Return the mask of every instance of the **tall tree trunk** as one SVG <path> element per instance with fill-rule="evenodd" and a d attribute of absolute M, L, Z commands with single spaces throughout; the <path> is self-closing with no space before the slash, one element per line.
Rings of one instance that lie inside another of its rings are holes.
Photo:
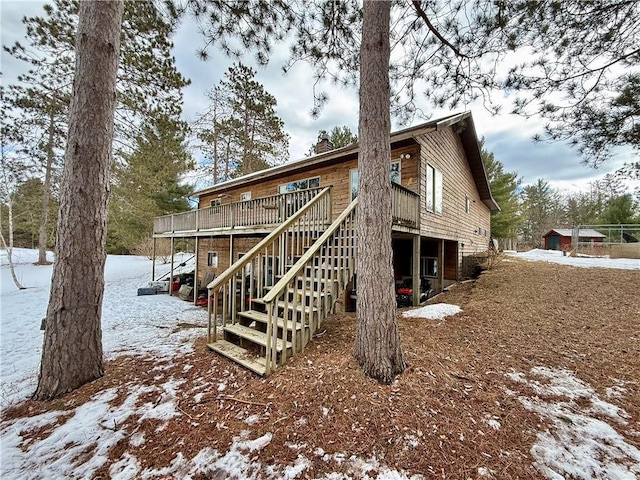
<path fill-rule="evenodd" d="M 357 209 L 358 266 L 357 329 L 355 347 L 355 356 L 365 374 L 384 383 L 391 383 L 397 374 L 403 372 L 405 365 L 396 318 L 391 236 L 392 216 L 390 173 L 390 103 L 389 66 L 390 48 L 389 41 L 390 1 L 365 1 L 360 59 L 360 94 L 359 129 L 360 150 L 358 162 L 359 176 L 359 203 Z"/>
<path fill-rule="evenodd" d="M 220 162 L 218 150 L 218 136 L 220 135 L 219 130 L 217 127 L 217 122 L 214 117 L 213 125 L 212 129 L 214 133 L 213 136 L 213 180 L 214 184 L 219 183 L 219 172 L 220 168 L 219 163 Z"/>
<path fill-rule="evenodd" d="M 51 107 L 48 140 L 46 152 L 47 156 L 47 161 L 45 171 L 45 178 L 43 187 L 41 209 L 41 223 L 39 229 L 39 239 L 38 243 L 39 251 L 37 265 L 45 265 L 49 264 L 46 257 L 47 237 L 49 206 L 51 187 L 54 152 L 53 145 L 54 141 L 55 119 L 53 111 L 53 107 Z"/>
<path fill-rule="evenodd" d="M 7 259 L 13 282 L 18 289 L 25 289 L 17 277 L 13 260 L 13 229 L 14 231 L 13 222 L 13 201 L 10 197 L 6 203 L 8 214 L 8 231 L 9 241 L 8 245 L 1 229 L 2 222 L 0 220 L 0 239 L 4 248 L 7 253 Z"/>
<path fill-rule="evenodd" d="M 57 228 L 57 257 L 54 265 L 51 290 L 46 319 L 43 350 L 38 385 L 33 398 L 41 400 L 57 397 L 103 375 L 101 327 L 101 313 L 104 288 L 104 266 L 106 258 L 107 206 L 116 93 L 115 89 L 123 9 L 122 1 L 81 1 L 76 46 L 76 67 L 70 111 L 67 145 Z"/>

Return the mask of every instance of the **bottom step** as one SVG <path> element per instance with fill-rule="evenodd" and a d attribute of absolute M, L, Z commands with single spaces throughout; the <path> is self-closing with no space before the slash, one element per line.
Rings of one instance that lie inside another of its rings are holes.
<path fill-rule="evenodd" d="M 209 343 L 207 346 L 212 350 L 240 364 L 250 370 L 264 377 L 266 373 L 266 358 L 256 356 L 250 353 L 245 349 L 239 346 L 225 340 L 219 340 L 213 343 Z"/>

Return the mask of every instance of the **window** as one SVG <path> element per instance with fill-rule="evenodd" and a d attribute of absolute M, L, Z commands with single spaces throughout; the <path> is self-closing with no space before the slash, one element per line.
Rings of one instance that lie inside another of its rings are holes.
<path fill-rule="evenodd" d="M 435 213 L 442 214 L 443 210 L 443 177 L 441 171 L 435 170 L 434 186 L 435 200 L 434 198 L 435 208 Z"/>
<path fill-rule="evenodd" d="M 420 277 L 437 277 L 437 257 L 421 257 L 420 272 Z"/>
<path fill-rule="evenodd" d="M 391 181 L 397 184 L 401 184 L 401 161 L 399 160 L 397 161 L 392 161 L 391 164 L 391 170 L 390 177 Z"/>
<path fill-rule="evenodd" d="M 286 184 L 283 184 L 278 187 L 278 193 L 282 194 L 308 189 L 314 188 L 318 188 L 320 185 L 320 176 L 305 179 L 293 181 Z"/>
<path fill-rule="evenodd" d="M 430 165 L 427 165 L 426 186 L 425 194 L 426 198 L 426 207 L 428 211 L 440 214 L 443 212 L 443 177 L 441 172 Z"/>
<path fill-rule="evenodd" d="M 219 198 L 217 198 L 210 201 L 210 205 L 211 207 L 220 206 L 221 204 L 221 199 Z"/>
<path fill-rule="evenodd" d="M 247 192 L 244 192 L 240 194 L 240 201 L 247 201 L 251 199 L 251 191 Z"/>
<path fill-rule="evenodd" d="M 207 254 L 207 265 L 208 267 L 217 268 L 218 266 L 218 252 L 216 251 L 209 251 Z"/>
<path fill-rule="evenodd" d="M 358 180 L 359 174 L 357 169 L 352 169 L 350 172 L 350 182 L 351 200 L 353 201 L 358 195 Z"/>
<path fill-rule="evenodd" d="M 401 184 L 401 160 L 391 162 L 390 167 L 390 178 L 393 183 Z M 359 174 L 357 169 L 352 169 L 350 172 L 350 180 L 351 200 L 355 199 L 358 195 L 358 188 Z"/>
<path fill-rule="evenodd" d="M 471 201 L 471 200 L 467 195 L 465 198 L 465 213 L 470 213 Z"/>

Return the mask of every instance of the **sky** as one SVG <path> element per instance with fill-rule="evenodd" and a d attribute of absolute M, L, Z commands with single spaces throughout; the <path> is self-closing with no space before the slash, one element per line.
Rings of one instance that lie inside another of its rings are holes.
<path fill-rule="evenodd" d="M 534 143 L 531 138 L 537 133 L 542 133 L 543 121 L 535 118 L 529 119 L 507 114 L 492 116 L 480 105 L 470 104 L 455 111 L 472 110 L 478 135 L 485 138 L 485 145 L 504 166 L 506 171 L 517 171 L 525 185 L 543 177 L 551 186 L 564 192 L 587 190 L 589 182 L 597 180 L 638 157 L 630 149 L 619 150 L 615 157 L 597 170 L 583 165 L 576 151 L 561 143 Z M 285 130 L 290 136 L 290 160 L 303 158 L 315 140 L 320 129 L 329 130 L 335 126 L 347 125 L 353 132 L 357 132 L 358 101 L 356 89 L 344 89 L 325 83 L 319 89 L 328 92 L 330 100 L 318 119 L 313 119 L 310 113 L 313 105 L 313 82 L 310 66 L 299 63 L 285 76 L 280 72 L 289 52 L 283 48 L 275 51 L 268 68 L 256 67 L 250 56 L 244 62 L 257 70 L 256 78 L 278 101 L 277 112 L 284 122 Z M 207 105 L 205 93 L 216 85 L 233 62 L 215 50 L 211 50 L 211 58 L 203 62 L 195 53 L 204 41 L 193 22 L 187 21 L 181 25 L 174 39 L 174 53 L 178 70 L 193 82 L 184 91 L 184 120 L 193 120 Z M 41 14 L 43 2 L 30 0 L 20 2 L 0 0 L 2 45 L 12 45 L 14 41 L 24 39 L 24 28 L 20 19 L 25 15 Z M 3 84 L 12 83 L 24 67 L 3 51 L 1 58 Z M 425 99 L 423 108 L 433 119 L 455 113 L 449 110 L 433 110 Z M 424 122 L 417 117 L 412 125 Z M 394 122 L 393 130 L 401 128 Z"/>
<path fill-rule="evenodd" d="M 262 422 L 263 417 L 239 409 L 236 414 L 246 422 L 246 430 L 234 433 L 234 442 L 227 451 L 206 447 L 198 452 L 181 452 L 167 467 L 143 468 L 135 452 L 146 449 L 154 452 L 162 435 L 146 435 L 126 426 L 129 419 L 154 421 L 158 432 L 174 417 L 186 424 L 194 418 L 180 406 L 180 401 L 191 397 L 197 406 L 205 395 L 231 389 L 237 380 L 226 370 L 225 383 L 218 383 L 219 375 L 201 375 L 196 391 L 185 382 L 184 373 L 193 367 L 188 356 L 194 350 L 193 341 L 205 333 L 207 310 L 169 295 L 136 296 L 137 290 L 150 280 L 151 260 L 138 256 L 108 256 L 105 269 L 105 292 L 102 314 L 102 343 L 107 360 L 126 355 L 151 355 L 155 362 L 153 383 L 131 374 L 118 386 L 101 389 L 85 402 L 69 403 L 41 414 L 14 418 L 0 423 L 0 477 L 6 479 L 93 478 L 100 467 L 108 464 L 109 478 L 120 480 L 144 478 L 263 478 L 284 479 L 305 478 L 323 469 L 323 463 L 345 461 L 350 474 L 326 473 L 321 479 L 374 478 L 378 480 L 418 480 L 426 477 L 389 468 L 374 452 L 366 450 L 326 453 L 336 449 L 322 437 L 304 439 L 318 454 L 313 458 L 292 451 L 292 465 L 274 463 L 259 452 L 278 434 Z M 534 467 L 546 478 L 606 478 L 620 480 L 636 478 L 640 471 L 640 451 L 619 431 L 630 418 L 619 402 L 633 386 L 615 378 L 603 394 L 569 371 L 539 364 L 528 371 L 493 372 L 493 382 L 502 382 L 505 395 L 540 417 L 541 423 L 530 450 Z M 27 288 L 19 291 L 12 282 L 4 251 L 0 251 L 0 332 L 0 409 L 27 399 L 36 388 L 43 336 L 39 320 L 45 316 L 53 266 L 34 266 L 37 250 L 13 249 L 17 276 Z M 568 267 L 640 269 L 640 261 L 624 259 L 565 257 L 558 251 L 534 250 L 512 255 L 534 262 L 558 262 Z M 458 305 L 436 304 L 405 311 L 405 315 L 441 323 L 461 311 Z M 487 415 L 476 427 L 488 435 L 502 428 L 513 428 L 513 418 Z M 477 456 L 477 478 L 495 478 L 490 457 Z M 435 432 L 446 432 L 446 420 L 433 418 Z M 409 436 L 420 442 L 411 430 L 399 433 L 398 446 Z M 212 371 L 225 369 L 226 360 L 212 360 Z M 167 264 L 157 266 L 158 277 L 170 269 Z M 177 329 L 182 322 L 203 328 Z M 192 255 L 179 254 L 176 263 L 186 260 Z M 124 437 L 132 448 L 119 448 Z M 175 373 L 169 369 L 175 363 L 182 367 Z M 332 422 L 332 412 L 328 411 L 327 422 Z"/>

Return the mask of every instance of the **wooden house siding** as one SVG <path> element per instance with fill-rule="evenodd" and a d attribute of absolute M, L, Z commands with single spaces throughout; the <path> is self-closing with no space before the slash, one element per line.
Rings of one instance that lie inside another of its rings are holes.
<path fill-rule="evenodd" d="M 394 239 L 415 239 L 417 234 L 430 245 L 430 253 L 421 252 L 421 257 L 438 258 L 437 283 L 440 288 L 460 278 L 464 257 L 487 250 L 490 236 L 490 209 L 499 209 L 491 195 L 481 158 L 473 119 L 468 111 L 391 134 L 391 162 L 400 161 L 400 184 L 403 188 L 394 187 Z M 294 207 L 299 200 L 307 201 L 311 195 L 331 185 L 330 196 L 325 197 L 332 221 L 339 217 L 351 202 L 351 175 L 358 165 L 359 146 L 353 145 L 285 164 L 224 182 L 198 192 L 200 212 L 194 211 L 158 218 L 154 225 L 154 237 L 200 237 L 199 275 L 212 270 L 217 274 L 222 273 L 240 253 L 245 252 L 280 225 L 296 208 L 281 211 L 272 207 L 281 200 L 279 187 L 292 182 L 319 177 L 319 184 L 314 184 L 308 192 L 288 193 L 286 206 Z M 427 172 L 432 167 L 442 181 L 441 210 L 429 209 L 427 199 Z M 218 251 L 218 268 L 212 269 L 206 266 L 209 251 Z M 208 208 L 213 200 L 223 207 L 219 210 Z M 402 271 L 402 276 L 415 276 L 416 272 Z M 230 234 L 233 238 L 232 253 L 229 238 Z M 252 199 L 248 206 L 241 202 Z"/>
<path fill-rule="evenodd" d="M 462 268 L 462 257 L 487 250 L 490 234 L 490 209 L 482 202 L 461 142 L 452 126 L 417 137 L 417 141 L 421 146 L 420 182 L 420 232 L 422 236 L 458 242 L 456 265 Z M 427 165 L 430 165 L 442 173 L 443 202 L 442 213 L 431 212 L 427 207 Z M 452 264 L 447 261 L 443 278 L 455 280 L 459 277 L 459 273 L 452 270 Z M 454 250 L 451 244 L 444 256 L 450 256 Z M 469 198 L 469 212 L 466 211 L 467 198 Z"/>
<path fill-rule="evenodd" d="M 203 278 L 206 272 L 210 272 L 215 273 L 216 277 L 230 267 L 233 262 L 237 260 L 240 253 L 245 253 L 258 244 L 262 237 L 248 236 L 234 236 L 232 241 L 228 235 L 217 237 L 206 237 L 199 239 L 198 260 L 199 269 L 198 274 L 199 279 Z M 218 267 L 209 267 L 207 261 L 209 252 L 217 252 L 218 263 Z"/>
<path fill-rule="evenodd" d="M 196 193 L 199 198 L 199 210 L 159 217 L 154 220 L 154 238 L 195 237 L 197 256 L 196 269 L 200 288 L 205 275 L 209 300 L 194 295 L 193 302 L 209 304 L 207 347 L 261 375 L 267 375 L 303 349 L 327 316 L 346 304 L 356 283 L 357 253 L 357 200 L 352 201 L 352 174 L 358 167 L 359 145 L 352 145 L 227 181 Z M 474 259 L 473 254 L 487 250 L 490 233 L 490 210 L 497 210 L 481 159 L 474 124 L 469 111 L 391 134 L 391 162 L 400 162 L 400 169 L 389 168 L 393 208 L 391 241 L 394 253 L 393 266 L 396 285 L 411 284 L 414 293 L 411 301 L 415 306 L 422 298 L 420 285 L 428 285 L 438 291 L 457 281 Z M 428 202 L 426 195 L 431 191 L 432 201 Z M 432 187 L 426 187 L 430 175 Z"/>
<path fill-rule="evenodd" d="M 271 178 L 256 179 L 241 185 L 225 189 L 222 185 L 219 190 L 205 194 L 200 199 L 200 208 L 208 207 L 211 201 L 219 198 L 223 204 L 241 201 L 241 195 L 246 192 L 251 192 L 252 199 L 278 194 L 278 190 L 281 185 L 291 182 L 320 176 L 320 187 L 332 186 L 332 219 L 336 219 L 351 201 L 350 183 L 351 173 L 358 165 L 357 154 L 354 153 L 336 160 L 329 165 L 315 166 L 299 170 L 294 173 L 286 172 Z M 390 162 L 401 161 L 401 185 L 418 194 L 418 173 L 419 167 L 418 156 L 419 148 L 416 144 L 393 149 Z"/>
<path fill-rule="evenodd" d="M 446 129 L 421 136 L 417 140 L 422 145 L 421 153 L 420 190 L 421 196 L 420 229 L 423 236 L 457 241 L 464 244 L 464 253 L 469 253 L 487 250 L 490 229 L 490 210 L 481 200 L 469 166 L 465 159 L 464 151 L 458 136 L 450 126 Z M 427 164 L 442 172 L 443 180 L 443 206 L 442 213 L 431 212 L 427 208 Z M 465 210 L 467 196 L 470 200 L 470 210 L 468 214 Z"/>

